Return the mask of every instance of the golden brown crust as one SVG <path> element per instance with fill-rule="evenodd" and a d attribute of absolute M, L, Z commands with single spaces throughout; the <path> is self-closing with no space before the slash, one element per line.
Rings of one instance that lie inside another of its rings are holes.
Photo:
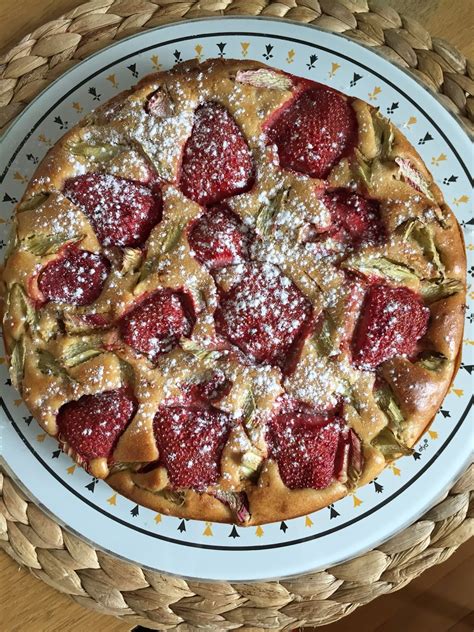
<path fill-rule="evenodd" d="M 13 249 L 6 262 L 2 277 L 5 305 L 4 334 L 7 351 L 12 356 L 20 347 L 24 360 L 20 372 L 11 368 L 25 401 L 44 429 L 53 436 L 57 435 L 56 415 L 61 405 L 85 395 L 119 387 L 131 375 L 138 401 L 138 412 L 119 440 L 112 457 L 121 469 L 110 472 L 106 459 L 95 459 L 87 468 L 128 498 L 164 514 L 222 522 L 234 521 L 236 515 L 214 495 L 189 491 L 170 495 L 166 470 L 162 467 L 143 473 L 139 466 L 159 459 L 153 432 L 153 418 L 164 395 L 180 393 L 180 384 L 209 370 L 208 360 L 178 347 L 153 364 L 127 348 L 102 353 L 71 367 L 61 365 L 72 342 L 85 332 L 76 330 L 75 318 L 90 313 L 91 309 L 49 304 L 36 311 L 38 269 L 58 257 L 56 252 L 38 255 L 27 248 L 29 238 L 61 233 L 95 254 L 103 250 L 86 215 L 61 193 L 68 177 L 99 170 L 139 181 L 151 165 L 168 184 L 163 185 L 164 215 L 148 239 L 146 259 L 141 254 L 136 268 L 124 271 L 119 255 L 110 251 L 114 274 L 93 306 L 95 313 L 106 315 L 112 324 L 144 293 L 160 287 L 180 288 L 186 279 L 194 278 L 197 290 L 205 299 L 192 336 L 200 342 L 212 333 L 212 309 L 217 292 L 213 277 L 193 258 L 184 232 L 178 237 L 179 255 L 174 251 L 161 255 L 160 244 L 179 219 L 184 225 L 200 215 L 202 209 L 175 188 L 184 143 L 190 134 L 195 108 L 204 101 L 218 101 L 231 113 L 246 138 L 258 164 L 257 181 L 252 190 L 228 200 L 233 211 L 254 224 L 264 194 L 279 188 L 292 189 L 287 203 L 315 215 L 321 226 L 328 220 L 321 208 L 313 209 L 315 179 L 281 170 L 261 143 L 262 122 L 292 98 L 291 88 L 270 89 L 240 83 L 235 97 L 237 72 L 269 67 L 254 61 L 210 60 L 202 64 L 192 61 L 142 79 L 134 88 L 111 99 L 64 135 L 40 164 L 17 208 L 13 233 Z M 374 373 L 355 370 L 349 365 L 344 351 L 323 359 L 308 341 L 303 347 L 299 367 L 287 378 L 276 368 L 265 371 L 265 389 L 258 388 L 263 378 L 263 367 L 243 367 L 227 357 L 213 363 L 234 381 L 230 394 L 219 403 L 221 409 L 237 416 L 250 392 L 262 419 L 267 419 L 278 396 L 284 390 L 311 405 L 315 387 L 321 392 L 318 405 L 329 405 L 335 394 L 316 381 L 310 396 L 305 394 L 306 367 L 320 361 L 326 380 L 344 390 L 344 421 L 362 440 L 365 464 L 357 479 L 344 483 L 336 481 L 323 490 L 285 488 L 274 460 L 266 460 L 257 479 L 242 477 L 242 461 L 249 447 L 266 457 L 264 434 L 249 439 L 244 431 L 234 430 L 224 450 L 220 490 L 247 493 L 251 517 L 245 524 L 257 524 L 307 514 L 336 501 L 356 486 L 370 482 L 398 452 L 378 441 L 387 428 L 405 448 L 412 447 L 430 424 L 459 367 L 465 295 L 466 257 L 461 229 L 420 156 L 406 138 L 369 104 L 352 98 L 359 128 L 357 152 L 334 167 L 327 180 L 332 187 L 356 186 L 379 203 L 381 217 L 390 238 L 384 246 L 365 246 L 343 264 L 348 270 L 365 273 L 361 263 L 380 256 L 406 267 L 406 274 L 396 277 L 381 273 L 384 282 L 406 286 L 423 295 L 431 313 L 427 333 L 420 342 L 420 356 L 414 361 L 398 356 L 382 364 L 377 372 L 389 389 L 379 398 Z M 325 308 L 324 294 L 342 288 L 344 273 L 321 260 L 316 266 L 302 251 L 295 260 L 288 251 L 279 265 L 318 311 Z M 152 124 L 141 116 L 146 98 L 158 88 L 166 91 L 180 116 Z M 345 312 L 347 298 L 342 294 L 329 315 L 338 326 L 332 333 L 334 348 L 354 331 L 359 311 Z M 59 370 L 45 372 L 39 369 L 38 352 L 59 360 Z M 100 344 L 107 348 L 118 334 L 113 327 L 99 334 Z M 161 271 L 142 274 L 146 264 L 160 254 Z M 395 407 L 396 424 L 386 402 Z M 312 282 L 300 271 L 310 269 Z M 58 335 L 58 323 L 68 324 Z M 153 134 L 154 147 L 146 143 Z"/>
<path fill-rule="evenodd" d="M 188 490 L 183 504 L 176 503 L 158 495 L 147 489 L 141 488 L 133 478 L 137 478 L 128 470 L 111 474 L 106 481 L 118 492 L 140 504 L 151 508 L 156 511 L 165 515 L 169 515 L 192 519 L 197 519 L 215 522 L 233 522 L 232 512 L 220 501 L 208 494 L 201 494 Z"/>

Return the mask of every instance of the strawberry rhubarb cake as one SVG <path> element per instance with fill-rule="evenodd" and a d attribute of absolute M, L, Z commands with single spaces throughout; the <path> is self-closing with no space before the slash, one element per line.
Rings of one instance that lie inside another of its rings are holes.
<path fill-rule="evenodd" d="M 84 468 L 139 504 L 180 517 L 254 524 L 294 517 L 326 506 L 376 477 L 388 462 L 409 452 L 431 422 L 458 369 L 465 297 L 465 253 L 459 225 L 420 157 L 402 134 L 372 106 L 322 85 L 251 61 L 211 60 L 204 63 L 191 62 L 148 77 L 84 118 L 48 152 L 16 209 L 11 247 L 4 269 L 4 333 L 13 383 L 42 427 Z"/>

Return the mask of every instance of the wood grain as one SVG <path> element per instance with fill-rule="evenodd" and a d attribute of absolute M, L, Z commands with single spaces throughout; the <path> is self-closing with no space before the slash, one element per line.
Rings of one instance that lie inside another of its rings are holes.
<path fill-rule="evenodd" d="M 474 607 L 474 539 L 472 539 L 458 549 L 456 553 L 444 563 L 429 569 L 403 589 L 390 595 L 382 596 L 351 614 L 348 618 L 342 619 L 324 628 L 330 632 L 416 632 L 454 632 L 472 632 L 474 625 L 473 611 Z M 304 632 L 311 632 L 308 627 Z"/>
<path fill-rule="evenodd" d="M 75 603 L 67 596 L 62 594 L 33 576 L 5 553 L 0 550 L 0 629 L 4 632 L 97 632 L 128 632 L 132 626 L 107 615 L 98 614 Z"/>
<path fill-rule="evenodd" d="M 431 568 L 399 592 L 379 598 L 345 618 L 324 628 L 333 632 L 401 632 L 419 632 L 426 629 L 432 632 L 468 632 L 474 628 L 472 587 L 474 583 L 474 540 L 463 545 L 446 563 Z M 84 632 L 99 630 L 103 632 L 128 632 L 134 625 L 87 610 L 34 577 L 1 551 L 0 556 L 0 611 L 1 629 L 6 632 Z M 395 9 L 419 20 L 432 35 L 446 39 L 456 46 L 467 56 L 474 57 L 474 39 L 472 35 L 474 1 L 470 0 L 386 0 Z M 8 50 L 27 33 L 49 20 L 54 19 L 79 4 L 81 0 L 0 0 L 0 50 Z"/>

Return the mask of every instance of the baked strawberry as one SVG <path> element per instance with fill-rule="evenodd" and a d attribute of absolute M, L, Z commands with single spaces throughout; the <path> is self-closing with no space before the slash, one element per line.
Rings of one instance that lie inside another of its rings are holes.
<path fill-rule="evenodd" d="M 166 467 L 171 484 L 176 488 L 187 487 L 202 490 L 216 482 L 220 474 L 220 463 L 221 455 L 231 427 L 230 416 L 214 408 L 174 406 L 170 407 L 161 406 L 156 414 L 154 421 L 154 432 L 159 454 L 159 462 Z"/>
<path fill-rule="evenodd" d="M 355 114 L 349 102 L 336 91 L 318 84 L 313 84 L 313 86 L 303 91 L 282 110 L 275 120 L 271 122 L 267 132 L 268 141 L 277 145 L 280 164 L 283 168 L 290 169 L 317 178 L 325 178 L 333 166 L 343 157 L 351 152 L 357 140 L 357 126 Z"/>
<path fill-rule="evenodd" d="M 196 109 L 193 129 L 184 149 L 181 169 L 180 188 L 185 195 L 200 204 L 205 205 L 213 204 L 233 195 L 250 189 L 254 181 L 252 156 L 246 141 L 234 119 L 224 107 L 211 101 Z"/>
<path fill-rule="evenodd" d="M 135 414 L 137 407 L 137 400 L 126 386 L 118 389 L 104 392 L 94 395 L 84 395 L 79 400 L 70 402 L 62 406 L 57 414 L 58 437 L 60 441 L 65 442 L 83 459 L 87 461 L 100 457 L 109 458 L 119 438 Z"/>
<path fill-rule="evenodd" d="M 232 382 L 226 378 L 225 373 L 219 370 L 216 370 L 205 378 L 203 381 L 196 383 L 192 383 L 187 386 L 185 395 L 189 404 L 200 404 L 218 401 L 220 399 L 226 396 L 230 391 L 232 386 Z"/>
<path fill-rule="evenodd" d="M 417 342 L 426 332 L 430 313 L 428 308 L 424 306 L 419 296 L 407 288 L 379 284 L 369 287 L 362 308 L 352 345 L 352 356 L 353 362 L 358 368 L 368 370 L 373 369 L 383 362 L 397 355 L 410 355 L 415 351 Z"/>
<path fill-rule="evenodd" d="M 248 246 L 249 238 L 245 227 L 239 217 L 224 204 L 209 208 L 192 226 L 189 233 L 188 240 L 195 256 L 199 262 L 206 265 L 210 268 L 222 267 L 240 262 L 248 256 Z"/>
<path fill-rule="evenodd" d="M 161 194 L 158 188 L 154 187 L 153 191 L 139 182 L 125 179 L 106 174 L 90 173 L 68 179 L 65 184 L 63 194 L 80 207 L 88 217 L 101 243 L 106 246 L 138 246 L 145 242 L 154 226 L 162 219 L 162 201 Z"/>
<path fill-rule="evenodd" d="M 291 353 L 298 341 L 306 332 L 312 313 L 311 305 L 289 278 L 283 275 L 276 266 L 269 264 L 248 264 L 245 269 L 240 281 L 226 292 L 220 292 L 219 305 L 215 313 L 216 330 L 257 362 L 262 362 L 283 367 L 288 360 Z"/>
<path fill-rule="evenodd" d="M 47 264 L 40 273 L 38 279 L 38 287 L 42 294 L 45 301 L 62 302 L 78 306 L 89 305 L 99 297 L 110 270 L 110 264 L 104 256 L 80 249 L 73 246 L 64 250 L 62 255 Z"/>
<path fill-rule="evenodd" d="M 339 418 L 301 410 L 282 412 L 273 417 L 268 427 L 268 438 L 270 450 L 269 457 L 276 460 L 282 480 L 289 489 L 305 488 L 320 489 L 327 487 L 332 481 L 334 477 L 336 455 L 338 448 L 342 422 Z"/>
<path fill-rule="evenodd" d="M 119 324 L 120 334 L 125 343 L 137 351 L 147 356 L 152 362 L 156 361 L 160 354 L 170 351 L 177 343 L 181 336 L 190 336 L 194 323 L 194 317 L 190 300 L 184 293 L 166 288 L 147 296 L 121 318 Z"/>
<path fill-rule="evenodd" d="M 379 243 L 384 234 L 384 229 L 380 219 L 378 202 L 366 198 L 350 190 L 341 188 L 324 194 L 321 199 L 324 204 L 330 211 L 332 220 L 332 227 L 322 236 L 329 236 L 336 240 L 356 246 L 362 242 Z"/>

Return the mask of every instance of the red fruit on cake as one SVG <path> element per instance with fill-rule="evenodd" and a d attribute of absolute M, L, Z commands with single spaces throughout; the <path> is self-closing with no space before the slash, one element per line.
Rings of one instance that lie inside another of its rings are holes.
<path fill-rule="evenodd" d="M 197 383 L 191 383 L 189 386 L 185 388 L 185 394 L 191 404 L 197 404 L 202 405 L 203 402 L 207 403 L 216 401 L 227 395 L 231 391 L 232 384 L 223 371 L 217 370 L 205 376 L 204 380 Z"/>
<path fill-rule="evenodd" d="M 333 479 L 335 474 L 335 462 L 342 426 L 342 420 L 337 417 L 332 417 L 314 412 L 297 411 L 283 412 L 273 417 L 269 425 L 270 457 L 276 460 L 281 478 L 285 485 L 290 489 L 307 488 L 319 489 L 327 487 Z"/>
<path fill-rule="evenodd" d="M 312 312 L 311 304 L 287 276 L 282 274 L 278 268 L 270 264 L 251 264 L 245 267 L 241 280 L 226 292 L 221 292 L 218 307 L 215 313 L 216 331 L 257 362 L 283 366 L 290 358 L 292 349 L 300 337 L 306 335 Z"/>
<path fill-rule="evenodd" d="M 419 296 L 407 288 L 376 284 L 370 287 L 363 304 L 353 343 L 352 356 L 354 364 L 358 367 L 364 369 L 373 369 L 383 362 L 397 355 L 412 355 L 415 351 L 418 340 L 426 333 L 430 311 L 423 304 Z"/>
<path fill-rule="evenodd" d="M 196 110 L 193 130 L 185 145 L 181 169 L 180 188 L 185 195 L 201 205 L 210 205 L 249 189 L 253 183 L 253 160 L 248 144 L 234 119 L 225 108 L 216 103 L 207 103 Z"/>
<path fill-rule="evenodd" d="M 143 299 L 120 319 L 119 326 L 121 336 L 125 343 L 137 351 L 145 355 L 154 363 L 160 354 L 170 351 L 183 336 L 189 336 L 192 330 L 194 319 L 189 299 L 183 292 L 179 292 L 168 289 L 162 289 Z"/>
<path fill-rule="evenodd" d="M 95 301 L 100 295 L 110 270 L 110 265 L 107 259 L 102 255 L 79 249 L 74 246 L 65 249 L 61 255 L 49 263 L 43 268 L 38 277 L 38 287 L 41 292 L 44 301 L 61 302 L 79 306 L 89 305 Z"/>
<path fill-rule="evenodd" d="M 137 407 L 136 399 L 128 388 L 122 386 L 121 388 L 92 395 L 84 395 L 79 400 L 70 402 L 61 407 L 57 416 L 58 436 L 61 441 L 68 444 L 80 458 L 88 462 L 92 459 L 99 458 L 105 458 L 109 459 L 119 438 L 135 414 Z"/>
<path fill-rule="evenodd" d="M 44 430 L 58 438 L 64 450 L 135 504 L 144 504 L 160 514 L 205 521 L 256 525 L 306 515 L 333 503 L 380 474 L 386 465 L 412 449 L 439 409 L 459 366 L 466 295 L 464 245 L 459 225 L 418 154 L 401 132 L 370 103 L 252 60 L 190 61 L 142 79 L 138 85 L 92 112 L 53 146 L 30 182 L 16 210 L 11 244 L 0 281 L 4 314 L 3 330 L 13 383 Z M 61 240 L 76 234 L 73 244 Z"/>
<path fill-rule="evenodd" d="M 347 99 L 338 92 L 316 83 L 314 87 L 308 88 L 300 93 L 272 120 L 267 132 L 268 141 L 277 145 L 280 165 L 284 168 L 303 173 L 315 178 L 326 178 L 332 167 L 343 157 L 352 151 L 357 139 L 357 127 L 355 113 Z"/>
<path fill-rule="evenodd" d="M 141 183 L 106 174 L 91 173 L 67 179 L 64 188 L 64 195 L 81 208 L 90 220 L 100 242 L 105 246 L 139 246 L 145 242 L 154 226 L 161 220 L 162 212 L 162 201 L 160 191 L 155 187 L 152 191 Z"/>
<path fill-rule="evenodd" d="M 356 193 L 346 189 L 338 189 L 324 193 L 321 200 L 331 213 L 332 225 L 327 232 L 323 233 L 322 237 L 328 236 L 339 241 L 347 243 L 355 247 L 362 242 L 376 244 L 380 242 L 385 232 L 380 219 L 378 202 L 368 199 Z"/>
<path fill-rule="evenodd" d="M 189 245 L 198 261 L 210 268 L 218 268 L 238 263 L 247 258 L 249 239 L 248 232 L 240 218 L 225 205 L 221 205 L 209 208 L 191 227 L 188 237 Z"/>
<path fill-rule="evenodd" d="M 229 416 L 215 408 L 209 407 L 189 407 L 175 406 L 169 407 L 161 406 L 155 417 L 153 426 L 156 442 L 159 452 L 159 463 L 165 466 L 172 486 L 176 488 L 191 488 L 197 490 L 203 490 L 217 482 L 220 474 L 220 463 L 221 455 L 231 427 Z"/>

